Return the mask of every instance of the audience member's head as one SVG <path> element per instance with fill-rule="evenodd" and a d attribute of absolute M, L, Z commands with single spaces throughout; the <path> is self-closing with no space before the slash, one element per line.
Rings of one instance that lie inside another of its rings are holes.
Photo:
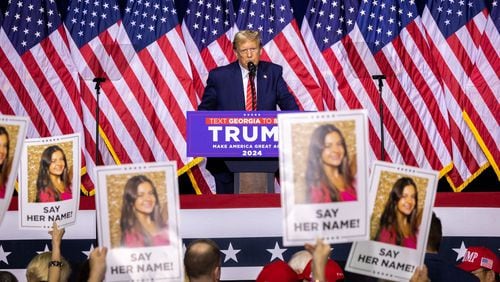
<path fill-rule="evenodd" d="M 0 282 L 18 282 L 18 280 L 11 272 L 5 271 L 0 271 Z"/>
<path fill-rule="evenodd" d="M 280 260 L 277 260 L 265 265 L 257 277 L 256 282 L 298 282 L 298 276 L 296 272 L 286 263 Z"/>
<path fill-rule="evenodd" d="M 52 256 L 51 252 L 45 252 L 40 254 L 39 254 L 32 259 L 28 265 L 26 269 L 26 277 L 28 282 L 37 281 L 35 282 L 42 281 L 48 281 L 49 267 L 49 263 L 51 260 L 51 256 Z M 67 281 L 71 273 L 71 268 L 68 262 L 63 258 L 61 258 L 62 266 L 50 266 L 53 267 L 61 267 L 60 277 L 60 281 Z"/>
<path fill-rule="evenodd" d="M 76 276 L 76 282 L 84 282 L 88 281 L 90 272 L 90 266 L 89 261 L 87 258 L 79 267 Z"/>
<path fill-rule="evenodd" d="M 209 239 L 199 239 L 191 242 L 187 247 L 184 259 L 184 263 L 187 276 L 191 282 L 202 281 L 219 281 L 220 279 L 221 256 L 219 248 L 215 242 Z"/>
<path fill-rule="evenodd" d="M 306 250 L 301 250 L 292 255 L 288 263 L 289 265 L 297 274 L 301 274 L 304 270 L 307 264 L 311 261 L 313 257 L 311 253 Z"/>
<path fill-rule="evenodd" d="M 496 254 L 488 248 L 479 246 L 472 247 L 468 247 L 466 252 L 462 260 L 458 267 L 473 274 L 479 278 L 481 282 L 492 281 L 496 281 L 498 274 L 500 271 L 500 262 Z"/>
<path fill-rule="evenodd" d="M 90 254 L 88 259 L 81 265 L 78 273 L 76 279 L 77 282 L 99 282 L 103 281 L 105 277 L 106 267 L 107 263 L 106 262 L 107 247 L 99 247 L 93 249 Z"/>
<path fill-rule="evenodd" d="M 440 219 L 436 216 L 434 212 L 433 211 L 432 215 L 430 228 L 428 238 L 427 246 L 427 250 L 426 251 L 430 253 L 438 253 L 442 239 L 442 225 Z"/>

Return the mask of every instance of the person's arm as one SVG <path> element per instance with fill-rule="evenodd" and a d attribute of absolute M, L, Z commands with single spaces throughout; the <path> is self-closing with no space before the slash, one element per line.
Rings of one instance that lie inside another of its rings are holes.
<path fill-rule="evenodd" d="M 100 282 L 104 280 L 106 269 L 106 262 L 107 248 L 105 247 L 98 247 L 100 248 L 96 248 L 90 253 L 89 262 L 90 271 L 89 275 L 88 282 Z"/>
<path fill-rule="evenodd" d="M 321 239 L 318 238 L 315 245 L 313 245 L 306 243 L 304 247 L 313 256 L 312 267 L 311 266 L 314 281 L 322 282 L 326 281 L 325 273 L 326 265 L 327 264 L 331 249 L 329 244 L 324 243 Z"/>
<path fill-rule="evenodd" d="M 429 282 L 430 280 L 428 276 L 428 271 L 426 266 L 424 265 L 417 267 L 410 280 L 410 282 Z"/>
<path fill-rule="evenodd" d="M 62 238 L 65 232 L 65 228 L 59 228 L 56 222 L 54 222 L 52 230 L 48 232 L 51 235 L 52 241 L 51 262 L 50 260 L 49 265 L 48 282 L 59 282 L 60 278 L 62 263 L 61 248 L 61 244 Z"/>

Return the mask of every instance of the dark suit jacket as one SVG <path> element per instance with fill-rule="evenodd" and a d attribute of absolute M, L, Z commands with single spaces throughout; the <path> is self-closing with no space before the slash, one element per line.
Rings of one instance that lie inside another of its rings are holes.
<path fill-rule="evenodd" d="M 245 110 L 245 104 L 244 87 L 240 67 L 238 61 L 216 68 L 210 72 L 207 80 L 207 84 L 200 104 L 197 110 Z M 260 61 L 258 65 L 256 80 L 257 92 L 257 110 L 276 111 L 278 105 L 281 110 L 300 110 L 294 98 L 289 92 L 286 84 L 282 77 L 282 67 L 278 65 L 268 62 Z"/>
<path fill-rule="evenodd" d="M 244 88 L 240 66 L 238 60 L 227 65 L 216 68 L 210 71 L 202 100 L 198 107 L 198 110 L 224 110 L 245 111 L 245 101 Z M 271 62 L 260 61 L 258 65 L 256 80 L 257 92 L 257 110 L 273 111 L 277 110 L 277 105 L 282 110 L 300 110 L 293 96 L 288 90 L 287 86 L 282 76 L 282 67 Z M 207 158 L 207 169 L 213 173 L 225 172 L 229 171 L 224 161 L 224 158 Z"/>

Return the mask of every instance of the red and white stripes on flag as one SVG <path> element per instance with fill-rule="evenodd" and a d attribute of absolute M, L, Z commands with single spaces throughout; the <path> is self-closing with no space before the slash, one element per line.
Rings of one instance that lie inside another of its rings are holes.
<path fill-rule="evenodd" d="M 301 27 L 301 32 L 308 52 L 316 69 L 316 73 L 322 86 L 323 96 L 327 110 L 367 109 L 370 114 L 368 115 L 369 123 L 370 160 L 381 159 L 380 117 L 378 111 L 379 94 L 376 86 L 362 64 L 362 60 L 349 34 L 356 25 L 356 18 L 358 11 L 358 0 L 345 0 L 342 6 L 315 0 L 310 0 Z"/>
<path fill-rule="evenodd" d="M 476 141 L 472 132 L 465 122 L 462 115 L 463 111 L 474 107 L 467 93 L 474 85 L 468 83 L 470 79 L 481 38 L 481 34 L 485 26 L 485 9 L 483 1 L 470 0 L 467 5 L 461 5 L 452 1 L 435 2 L 429 1 L 424 9 L 422 17 L 425 30 L 431 50 L 433 59 L 436 63 L 436 72 L 442 83 L 449 115 L 450 131 L 452 142 L 452 150 L 453 168 L 447 176 L 448 182 L 455 191 L 460 191 L 478 175 L 489 166 L 485 155 Z"/>
<path fill-rule="evenodd" d="M 147 3 L 128 1 L 122 22 L 119 6 L 113 1 L 89 3 L 74 0 L 71 4 L 66 21 L 69 33 L 73 41 L 71 46 L 81 74 L 86 79 L 82 86 L 82 99 L 89 123 L 89 128 L 95 125 L 95 116 L 96 100 L 93 77 L 103 77 L 107 80 L 101 84 L 101 94 L 99 100 L 100 116 L 99 120 L 101 137 L 107 149 L 101 143 L 100 148 L 102 154 L 108 153 L 108 158 L 103 160 L 106 165 L 113 161 L 117 163 L 134 163 L 172 160 L 177 161 L 179 173 L 189 172 L 191 176 L 197 173 L 189 171 L 193 165 L 185 153 L 186 148 L 185 131 L 186 125 L 185 112 L 193 109 L 197 102 L 192 86 L 191 70 L 172 1 L 161 1 L 154 3 Z M 94 23 L 88 20 L 88 14 L 95 14 L 97 19 Z"/>
<path fill-rule="evenodd" d="M 233 4 L 231 0 L 218 0 L 214 1 L 189 1 L 187 9 L 182 24 L 182 32 L 188 55 L 192 63 L 193 79 L 196 91 L 201 102 L 209 71 L 216 67 L 228 64 L 236 59 L 233 49 L 232 41 L 236 32 Z"/>
<path fill-rule="evenodd" d="M 369 51 L 360 51 L 362 60 L 369 74 L 385 74 L 386 78 L 381 96 L 383 105 L 384 140 L 384 147 L 391 161 L 397 163 L 437 170 L 443 174 L 449 171 L 451 163 L 450 146 L 448 119 L 443 93 L 438 80 L 431 71 L 432 61 L 421 32 L 420 18 L 417 17 L 401 30 L 398 36 L 371 57 Z M 355 34 L 359 29 L 355 28 L 351 35 L 355 44 L 361 49 L 367 45 L 358 45 L 361 34 Z M 362 81 L 367 84 L 367 79 Z"/>
<path fill-rule="evenodd" d="M 7 103 L 0 108 L 2 113 L 26 116 L 30 118 L 27 135 L 29 138 L 55 136 L 79 132 L 83 132 L 82 117 L 78 87 L 79 79 L 68 49 L 66 35 L 55 1 L 10 1 L 2 24 L 4 32 L 0 32 L 0 64 L 3 80 L 1 92 L 2 97 Z M 82 168 L 86 167 L 83 162 Z"/>
<path fill-rule="evenodd" d="M 357 1 L 346 1 L 341 5 L 335 6 L 321 1 L 311 0 L 302 27 L 302 32 L 312 57 L 329 90 L 336 109 L 343 110 L 364 108 L 368 110 L 370 124 L 369 135 L 373 158 L 381 158 L 381 145 L 380 119 L 383 118 L 385 161 L 439 170 L 443 174 L 450 169 L 451 162 L 449 133 L 446 107 L 439 82 L 431 70 L 432 63 L 425 39 L 420 31 L 422 27 L 414 5 L 406 5 L 392 1 L 364 1 L 357 9 Z M 386 6 L 388 10 L 402 10 L 404 14 L 414 15 L 397 30 L 391 25 L 390 18 L 394 18 L 390 13 L 378 8 L 378 4 Z M 372 75 L 385 75 L 381 95 L 378 88 L 378 81 L 372 79 Z M 369 17 L 378 20 L 373 23 L 363 17 Z M 379 109 L 379 105 L 382 101 L 383 108 L 381 116 Z M 373 26 L 379 27 L 380 31 L 375 30 Z M 380 37 L 381 33 L 388 36 Z"/>
<path fill-rule="evenodd" d="M 112 0 L 108 1 L 105 9 L 103 3 L 97 4 L 83 1 L 71 0 L 68 4 L 68 12 L 66 16 L 65 23 L 70 51 L 80 78 L 80 91 L 85 137 L 85 145 L 89 154 L 85 155 L 90 178 L 95 184 L 94 173 L 94 168 L 97 162 L 101 165 L 111 165 L 121 161 L 116 154 L 113 145 L 117 143 L 112 141 L 119 140 L 115 131 L 124 130 L 124 127 L 112 126 L 109 119 L 102 109 L 114 109 L 102 90 L 99 96 L 99 105 L 97 105 L 95 83 L 93 79 L 97 77 L 102 77 L 109 80 L 117 75 L 107 75 L 105 68 L 110 60 L 109 53 L 114 47 L 120 17 L 120 11 L 116 2 Z M 96 154 L 96 110 L 99 110 L 99 155 Z M 94 15 L 93 20 L 89 21 L 89 15 Z M 93 195 L 95 191 L 91 190 L 88 194 Z M 105 12 L 106 18 L 102 16 Z"/>
<path fill-rule="evenodd" d="M 105 90 L 116 111 L 120 113 L 119 123 L 123 123 L 127 129 L 126 134 L 132 138 L 131 143 L 122 142 L 133 162 L 144 162 L 174 160 L 181 171 L 191 168 L 189 164 L 193 159 L 186 157 L 186 112 L 194 110 L 198 102 L 193 86 L 190 65 L 173 2 L 164 0 L 153 4 L 133 1 L 128 1 L 122 23 L 119 28 L 117 39 L 118 47 L 112 57 L 113 65 L 121 75 L 122 79 L 111 82 Z M 129 62 L 126 54 L 131 50 L 135 50 L 135 55 Z M 208 189 L 208 185 L 199 185 L 203 187 Z"/>
<path fill-rule="evenodd" d="M 475 137 L 497 176 L 500 180 L 500 70 L 500 37 L 498 27 L 494 24 L 500 24 L 498 19 L 500 8 L 495 4 L 488 16 L 485 11 L 478 15 L 476 21 L 487 21 L 478 47 L 475 65 L 471 73 L 470 78 L 465 93 L 470 101 L 464 109 L 463 115 L 467 124 L 471 129 Z"/>
<path fill-rule="evenodd" d="M 228 64 L 236 59 L 232 46 L 232 42 L 236 30 L 233 4 L 231 0 L 217 0 L 215 1 L 189 1 L 186 12 L 182 24 L 182 32 L 185 44 L 192 68 L 193 76 L 193 82 L 197 96 L 197 102 L 201 101 L 209 71 L 216 67 Z M 195 176 L 197 185 L 205 183 L 209 186 L 211 191 L 215 192 L 215 182 L 211 174 L 205 169 L 206 159 L 198 158 L 203 160 L 193 171 L 199 170 Z M 200 190 L 196 186 L 196 190 Z"/>

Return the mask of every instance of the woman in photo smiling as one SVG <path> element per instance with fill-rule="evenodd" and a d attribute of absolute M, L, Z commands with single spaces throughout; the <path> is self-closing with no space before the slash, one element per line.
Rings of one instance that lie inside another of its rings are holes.
<path fill-rule="evenodd" d="M 36 202 L 52 202 L 72 199 L 71 179 L 67 162 L 64 152 L 58 145 L 53 145 L 48 147 L 43 151 L 40 162 L 36 185 L 37 189 Z"/>
<path fill-rule="evenodd" d="M 406 177 L 401 177 L 395 182 L 389 195 L 389 198 L 380 219 L 380 224 L 378 232 L 376 233 L 375 240 L 378 241 L 405 247 L 416 249 L 417 243 L 417 238 L 419 223 L 418 208 L 418 194 L 417 187 L 413 179 Z"/>
<path fill-rule="evenodd" d="M 125 247 L 142 247 L 164 245 L 169 245 L 169 240 L 166 219 L 163 217 L 156 188 L 151 180 L 143 175 L 138 175 L 130 178 L 125 185 L 123 197 L 121 217 L 120 221 L 121 233 L 121 245 Z"/>
<path fill-rule="evenodd" d="M 340 130 L 334 124 L 323 124 L 315 129 L 311 136 L 311 141 L 309 147 L 309 152 L 307 164 L 306 179 L 308 190 L 307 196 L 310 203 L 323 203 L 345 201 L 357 201 L 354 176 L 352 172 L 345 139 Z"/>

